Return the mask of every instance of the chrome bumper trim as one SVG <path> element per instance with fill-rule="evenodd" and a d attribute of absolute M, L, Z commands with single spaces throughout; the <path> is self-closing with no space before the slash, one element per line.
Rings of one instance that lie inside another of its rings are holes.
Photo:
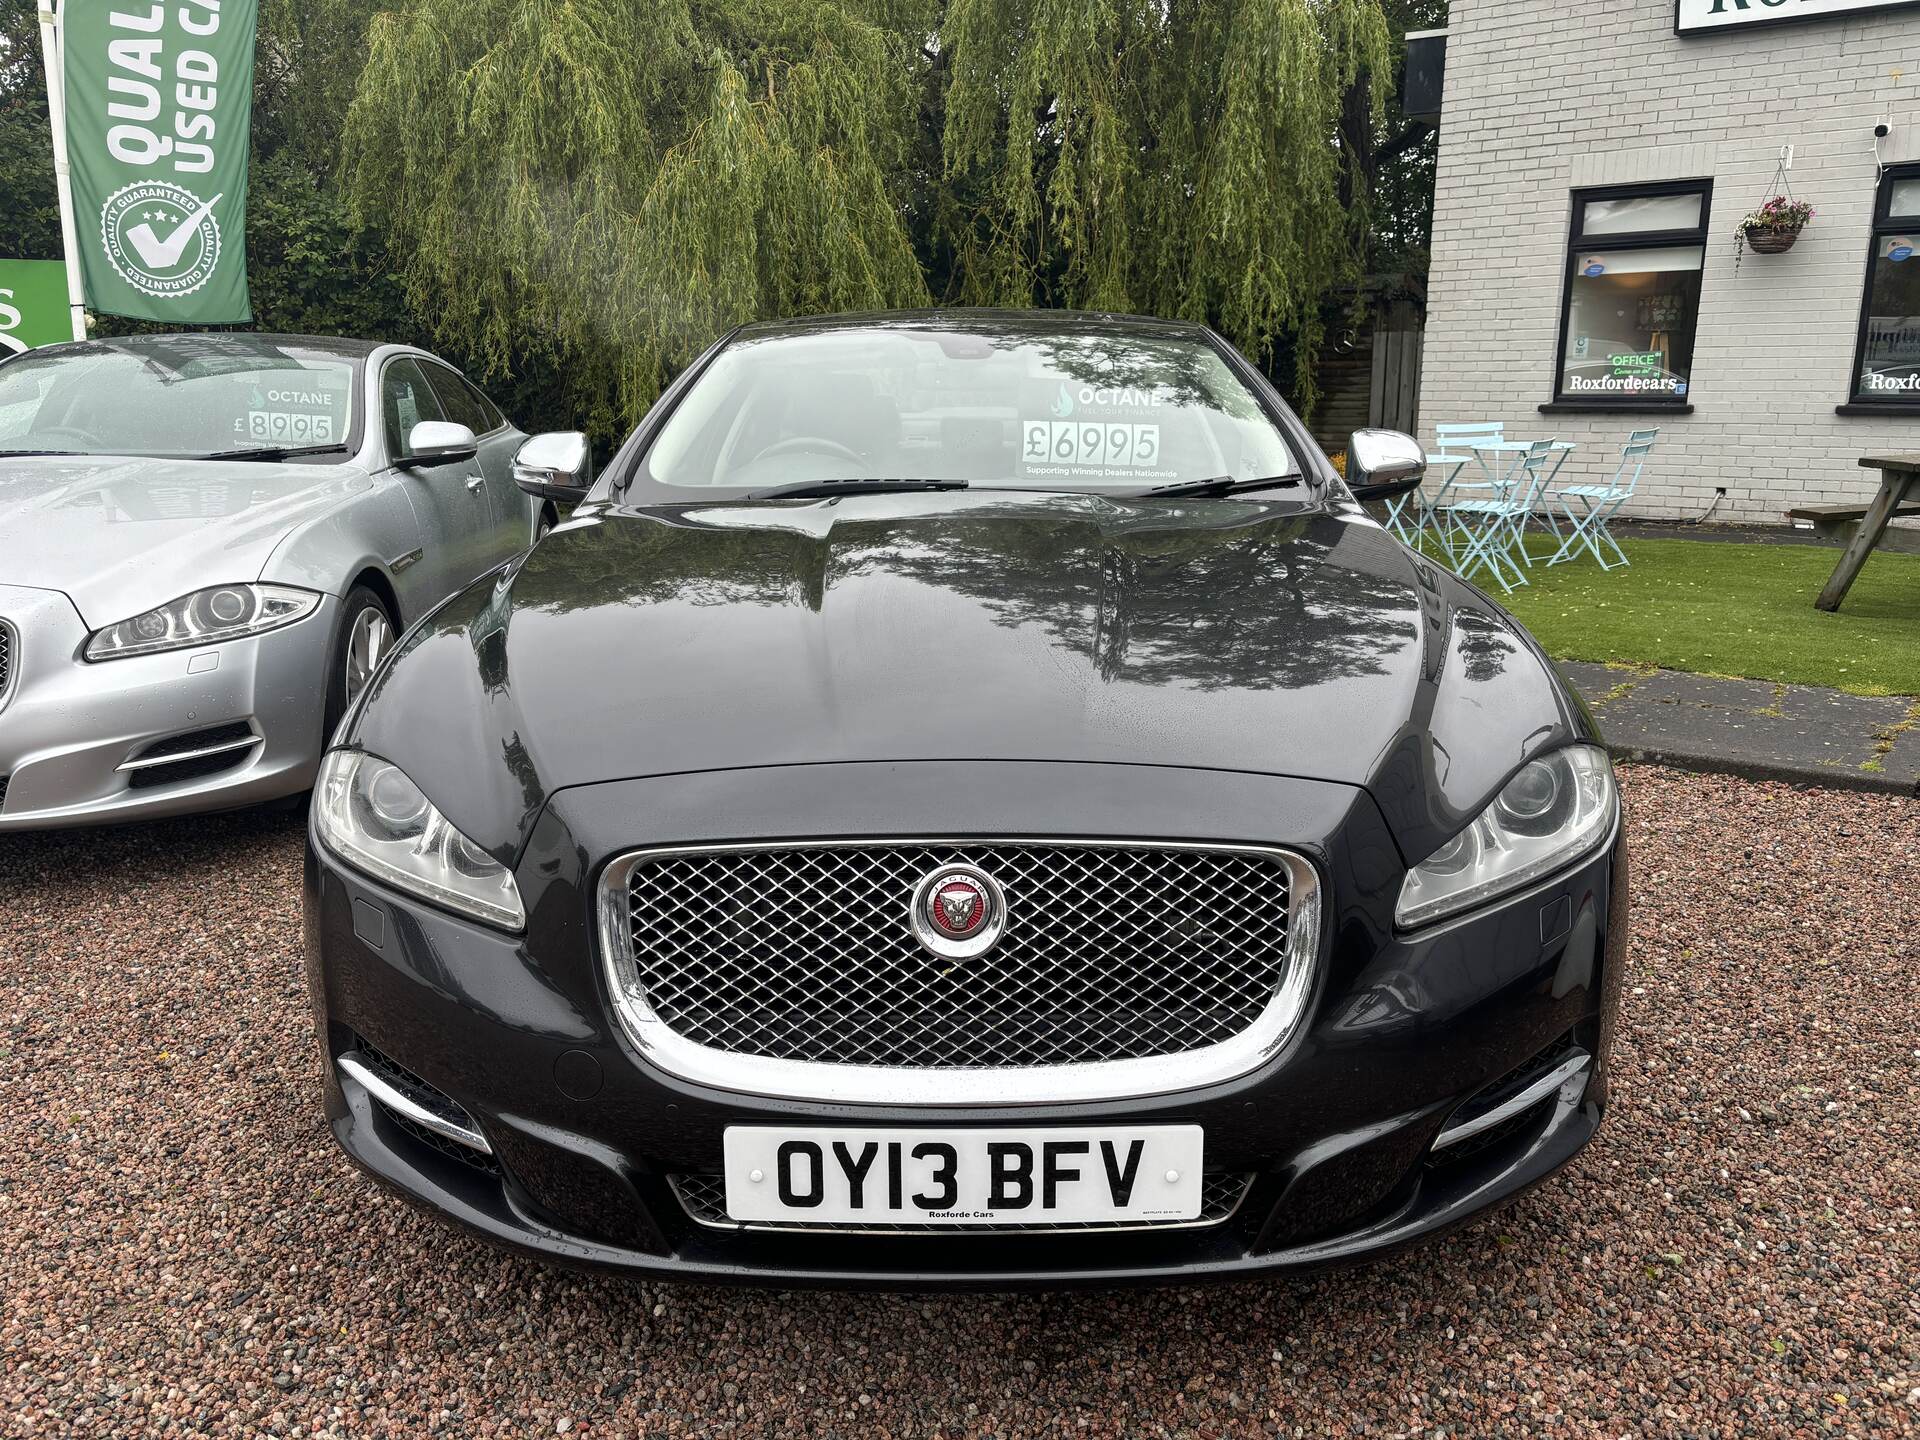
<path fill-rule="evenodd" d="M 1301 1029 L 1320 969 L 1322 893 L 1316 868 L 1300 854 L 1279 847 L 1050 836 L 998 837 L 905 836 L 662 847 L 625 853 L 607 864 L 598 887 L 599 939 L 603 971 L 622 1032 L 647 1062 L 681 1079 L 735 1093 L 818 1102 L 938 1107 L 1016 1107 L 1142 1098 L 1197 1089 L 1238 1079 L 1272 1061 Z M 670 1030 L 646 1001 L 631 948 L 627 892 L 634 867 L 660 857 L 770 850 L 969 845 L 1029 845 L 1203 851 L 1257 856 L 1288 868 L 1290 883 L 1286 973 L 1265 1010 L 1249 1028 L 1223 1043 L 1167 1056 L 1051 1066 L 966 1069 L 833 1064 L 738 1054 L 698 1044 Z"/>
<path fill-rule="evenodd" d="M 1460 1143 L 1493 1128 L 1544 1101 L 1577 1079 L 1583 1088 L 1592 1063 L 1591 1057 L 1583 1051 L 1572 1055 L 1506 1101 L 1486 1113 L 1443 1128 L 1430 1147 L 1435 1151 Z"/>
<path fill-rule="evenodd" d="M 165 755 L 129 760 L 115 767 L 118 772 L 132 772 L 180 763 L 252 748 L 261 744 L 264 737 L 255 733 L 247 738 Z"/>
<path fill-rule="evenodd" d="M 338 1056 L 335 1063 L 338 1069 L 359 1084 L 376 1101 L 405 1118 L 445 1138 L 485 1154 L 492 1154 L 490 1144 L 479 1131 L 455 1121 L 417 1101 L 377 1072 L 354 1052 L 349 1051 Z"/>

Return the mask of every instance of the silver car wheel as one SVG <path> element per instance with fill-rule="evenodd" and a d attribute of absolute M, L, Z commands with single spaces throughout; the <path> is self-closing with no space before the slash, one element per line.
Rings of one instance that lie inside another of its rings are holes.
<path fill-rule="evenodd" d="M 386 617 L 378 608 L 368 607 L 355 616 L 349 633 L 344 665 L 344 697 L 349 706 L 356 699 L 391 646 L 392 630 Z"/>

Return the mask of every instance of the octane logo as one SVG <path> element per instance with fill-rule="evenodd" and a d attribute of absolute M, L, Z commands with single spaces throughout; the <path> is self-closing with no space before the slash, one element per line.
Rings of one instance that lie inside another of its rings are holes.
<path fill-rule="evenodd" d="M 1001 888 L 987 873 L 971 865 L 956 864 L 940 867 L 922 878 L 916 885 L 912 901 L 910 921 L 915 936 L 927 951 L 946 959 L 973 959 L 994 947 L 1004 929 L 1007 905 Z"/>

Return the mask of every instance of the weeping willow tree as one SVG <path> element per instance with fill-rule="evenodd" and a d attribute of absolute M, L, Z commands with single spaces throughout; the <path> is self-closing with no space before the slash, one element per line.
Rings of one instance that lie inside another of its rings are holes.
<path fill-rule="evenodd" d="M 347 126 L 345 180 L 360 215 L 383 228 L 402 261 L 411 299 L 451 345 L 495 370 L 534 346 L 574 371 L 578 392 L 611 395 L 625 414 L 645 406 L 669 372 L 729 325 L 760 315 L 925 303 L 928 294 L 897 199 L 918 119 L 919 35 L 931 26 L 930 7 L 907 0 L 849 5 L 826 0 L 732 0 L 710 7 L 683 0 L 419 0 L 404 11 L 379 16 Z"/>
<path fill-rule="evenodd" d="M 1052 303 L 1211 320 L 1248 352 L 1264 358 L 1281 335 L 1292 337 L 1304 361 L 1318 340 L 1321 302 L 1332 288 L 1355 275 L 1367 226 L 1366 206 L 1342 173 L 1358 161 L 1335 143 L 1343 104 L 1368 75 L 1391 70 L 1392 40 L 1377 0 L 952 0 L 942 36 L 951 52 L 943 161 L 955 193 L 943 217 L 955 235 L 961 296 L 990 304 Z M 1303 369 L 1299 388 L 1311 394 L 1311 374 Z"/>
<path fill-rule="evenodd" d="M 1212 321 L 1258 357 L 1284 337 L 1311 353 L 1325 295 L 1356 272 L 1368 216 L 1340 138 L 1342 109 L 1371 75 L 1390 73 L 1392 41 L 1378 0 L 416 0 L 377 19 L 347 126 L 344 177 L 359 214 L 379 226 L 402 261 L 410 296 L 450 346 L 497 370 L 533 346 L 570 371 L 578 393 L 612 401 L 598 417 L 609 428 L 647 403 L 667 376 L 728 325 L 759 316 L 943 302 L 1136 310 Z"/>

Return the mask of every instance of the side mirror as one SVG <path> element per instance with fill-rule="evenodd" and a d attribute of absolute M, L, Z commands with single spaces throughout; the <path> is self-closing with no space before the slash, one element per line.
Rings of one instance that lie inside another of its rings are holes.
<path fill-rule="evenodd" d="M 579 432 L 552 432 L 533 436 L 520 447 L 512 462 L 512 477 L 521 490 L 534 497 L 570 504 L 583 500 L 594 482 L 591 448 L 586 436 Z"/>
<path fill-rule="evenodd" d="M 1363 502 L 1395 499 L 1418 488 L 1426 472 L 1425 453 L 1418 441 L 1403 432 L 1366 428 L 1351 434 L 1348 452 L 1347 483 L 1357 500 Z"/>
<path fill-rule="evenodd" d="M 474 432 L 465 425 L 442 421 L 423 421 L 414 426 L 408 436 L 408 453 L 394 462 L 400 465 L 432 465 L 472 459 L 477 454 L 478 442 Z"/>

